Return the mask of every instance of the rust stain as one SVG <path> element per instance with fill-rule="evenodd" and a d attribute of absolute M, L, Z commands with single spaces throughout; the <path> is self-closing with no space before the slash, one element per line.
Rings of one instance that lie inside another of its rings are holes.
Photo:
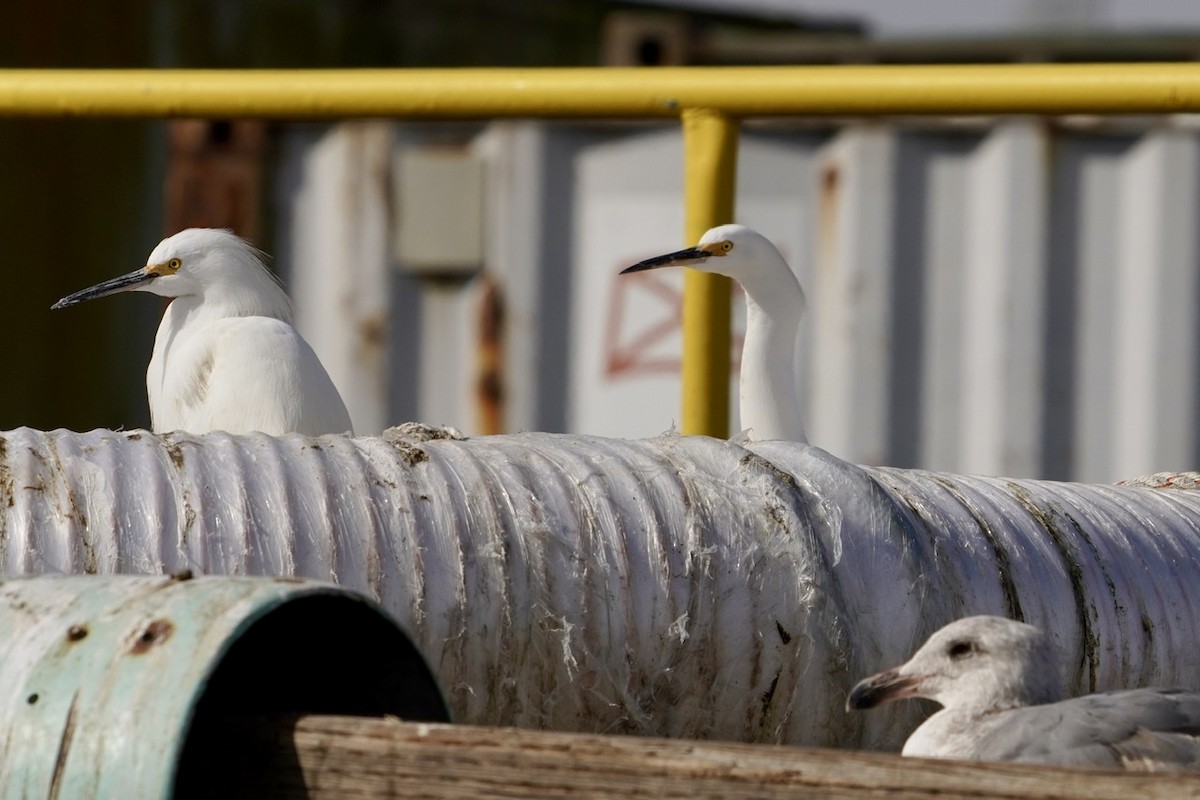
<path fill-rule="evenodd" d="M 506 307 L 501 287 L 492 276 L 483 275 L 483 288 L 477 319 L 478 336 L 475 391 L 480 432 L 486 435 L 504 433 L 504 425 L 506 390 L 504 371 L 505 343 L 504 339 Z"/>
<path fill-rule="evenodd" d="M 62 787 L 63 776 L 67 759 L 69 754 L 76 725 L 76 719 L 78 695 L 78 690 L 72 699 L 60 739 L 50 786 L 47 797 L 52 799 L 59 797 Z M 36 698 L 36 694 L 31 697 Z"/>
<path fill-rule="evenodd" d="M 13 505 L 11 469 L 8 464 L 7 441 L 4 437 L 0 437 L 0 491 L 7 495 L 9 508 Z"/>
<path fill-rule="evenodd" d="M 821 166 L 818 206 L 818 267 L 824 270 L 836 269 L 838 233 L 837 229 L 839 204 L 842 181 L 842 171 L 838 161 L 834 160 Z"/>
<path fill-rule="evenodd" d="M 219 120 L 175 120 L 168 123 L 169 152 L 164 190 L 166 231 L 172 232 L 189 227 L 224 227 L 250 239 L 258 239 L 261 229 L 260 201 L 263 187 L 263 163 L 268 134 L 267 123 L 259 120 Z"/>
<path fill-rule="evenodd" d="M 174 626 L 170 621 L 163 619 L 158 619 L 150 622 L 138 637 L 129 652 L 134 655 L 141 655 L 170 638 L 174 630 Z"/>
<path fill-rule="evenodd" d="M 385 316 L 381 313 L 366 316 L 359 321 L 358 328 L 359 337 L 368 350 L 377 350 L 383 348 L 386 343 L 387 324 Z"/>

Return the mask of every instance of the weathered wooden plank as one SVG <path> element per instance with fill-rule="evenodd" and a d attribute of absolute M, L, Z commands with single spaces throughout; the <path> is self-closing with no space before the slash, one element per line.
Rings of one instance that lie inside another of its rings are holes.
<path fill-rule="evenodd" d="M 544 798 L 569 796 L 575 798 L 776 798 L 808 796 L 839 798 L 946 798 L 1079 798 L 1087 800 L 1200 797 L 1200 776 L 1137 774 L 1034 766 L 902 759 L 892 754 L 823 749 L 561 733 L 472 726 L 408 723 L 392 718 L 301 716 L 229 721 L 216 737 L 200 732 L 206 764 L 224 766 L 204 779 L 213 783 L 181 786 L 180 796 L 291 798 Z"/>

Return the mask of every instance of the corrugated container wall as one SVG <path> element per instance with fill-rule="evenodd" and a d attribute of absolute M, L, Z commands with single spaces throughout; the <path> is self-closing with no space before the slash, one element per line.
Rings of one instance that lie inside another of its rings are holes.
<path fill-rule="evenodd" d="M 1197 220 L 1200 216 L 1200 140 L 1186 118 L 1122 120 L 947 120 L 744 125 L 739 156 L 736 218 L 774 239 L 808 292 L 802 402 L 811 442 L 853 462 L 990 474 L 1103 481 L 1197 466 Z M 301 324 L 347 396 L 358 429 L 369 434 L 403 419 L 453 425 L 467 432 L 542 430 L 639 437 L 670 429 L 679 416 L 679 274 L 616 275 L 622 266 L 683 245 L 683 170 L 680 132 L 673 126 L 496 123 L 484 126 L 379 123 L 287 130 L 283 152 L 281 263 L 289 268 Z"/>

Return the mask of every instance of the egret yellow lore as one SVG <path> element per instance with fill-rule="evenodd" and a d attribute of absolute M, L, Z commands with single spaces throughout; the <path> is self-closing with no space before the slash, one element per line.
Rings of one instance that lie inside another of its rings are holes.
<path fill-rule="evenodd" d="M 94 298 L 127 291 L 144 291 L 172 299 L 159 326 L 147 374 L 147 390 L 154 433 L 179 430 L 198 434 L 219 429 L 234 434 L 257 431 L 276 436 L 295 432 L 309 435 L 352 432 L 351 421 L 344 402 L 314 351 L 293 326 L 291 300 L 263 264 L 260 252 L 227 230 L 192 228 L 166 238 L 154 248 L 145 267 L 62 298 L 51 307 L 58 310 Z"/>
<path fill-rule="evenodd" d="M 806 442 L 798 385 L 798 342 L 805 301 L 799 281 L 775 246 L 764 236 L 742 225 L 730 224 L 709 229 L 701 238 L 697 246 L 651 258 L 622 270 L 623 274 L 665 267 L 682 266 L 727 276 L 740 284 L 746 296 L 747 314 L 739 387 L 740 425 L 752 441 L 779 440 Z"/>

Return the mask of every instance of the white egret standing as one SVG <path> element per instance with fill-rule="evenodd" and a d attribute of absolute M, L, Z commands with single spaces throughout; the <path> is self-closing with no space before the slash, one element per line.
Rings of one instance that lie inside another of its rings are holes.
<path fill-rule="evenodd" d="M 51 307 L 57 309 L 114 293 L 137 290 L 172 298 L 159 327 L 147 374 L 147 387 L 153 432 L 180 430 L 199 434 L 217 429 L 237 434 L 258 431 L 276 436 L 294 432 L 312 435 L 352 431 L 350 416 L 335 386 L 312 349 L 292 325 L 291 301 L 274 277 L 264 266 L 259 252 L 229 231 L 213 229 L 187 229 L 163 240 L 150 255 L 146 267 L 65 297 Z"/>
<path fill-rule="evenodd" d="M 1063 700 L 1062 661 L 1049 638 L 1034 626 L 996 616 L 974 616 L 957 620 L 935 632 L 907 663 L 861 681 L 848 696 L 847 708 L 865 709 L 905 697 L 923 697 L 943 705 L 909 737 L 902 751 L 907 756 L 1101 766 L 1138 770 L 1200 770 L 1200 693 L 1169 689 L 1137 689 L 1099 693 Z"/>
<path fill-rule="evenodd" d="M 712 228 L 705 233 L 697 246 L 646 260 L 625 269 L 621 274 L 665 267 L 683 266 L 724 275 L 738 282 L 744 291 L 747 305 L 747 326 L 744 338 L 739 389 L 740 424 L 752 440 L 782 440 L 806 442 L 797 383 L 797 364 L 799 329 L 804 307 L 804 294 L 796 277 L 774 245 L 762 235 L 744 226 L 731 224 Z"/>

